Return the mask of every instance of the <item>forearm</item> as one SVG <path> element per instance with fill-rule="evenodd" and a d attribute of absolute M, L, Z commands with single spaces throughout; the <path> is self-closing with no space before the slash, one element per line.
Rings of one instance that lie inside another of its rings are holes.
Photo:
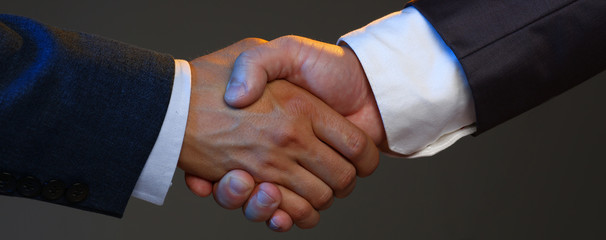
<path fill-rule="evenodd" d="M 60 199 L 52 202 L 117 216 L 121 216 L 139 175 L 157 137 L 168 106 L 174 74 L 174 61 L 172 57 L 92 35 L 66 31 L 44 25 L 28 19 L 2 14 L 2 50 L 0 83 L 2 87 L 0 101 L 1 142 L 0 167 L 2 171 L 11 172 L 17 179 L 30 175 L 40 179 L 42 186 L 51 179 L 59 178 L 68 185 L 78 182 L 87 184 L 90 190 L 87 199 L 77 204 L 72 204 Z M 14 190 L 4 194 L 19 195 Z M 34 197 L 43 200 L 39 195 Z"/>

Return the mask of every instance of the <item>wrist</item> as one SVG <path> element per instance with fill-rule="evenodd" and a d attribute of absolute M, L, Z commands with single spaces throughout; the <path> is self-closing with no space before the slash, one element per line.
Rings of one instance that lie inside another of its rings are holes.
<path fill-rule="evenodd" d="M 353 82 L 358 84 L 353 86 L 359 88 L 359 99 L 363 102 L 362 107 L 361 114 L 357 114 L 356 118 L 350 119 L 359 127 L 364 130 L 377 146 L 383 145 L 386 141 L 386 136 L 384 127 L 377 102 L 363 67 L 353 49 L 345 42 L 341 41 L 338 45 L 343 49 L 346 63 L 352 74 Z"/>

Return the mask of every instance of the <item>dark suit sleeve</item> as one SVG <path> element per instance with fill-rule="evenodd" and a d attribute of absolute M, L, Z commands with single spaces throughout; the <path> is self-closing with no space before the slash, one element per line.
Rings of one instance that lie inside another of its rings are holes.
<path fill-rule="evenodd" d="M 120 217 L 123 212 L 140 173 L 155 142 L 165 115 L 170 96 L 174 74 L 174 62 L 173 57 L 88 34 L 67 31 L 48 26 L 26 18 L 8 15 L 0 15 L 0 194 L 27 197 Z"/>
<path fill-rule="evenodd" d="M 460 61 L 470 85 L 476 108 L 478 134 L 522 113 L 571 88 L 606 69 L 606 1 L 602 0 L 467 0 L 463 1 L 441 0 L 418 0 L 410 3 L 422 13 L 435 28 Z"/>

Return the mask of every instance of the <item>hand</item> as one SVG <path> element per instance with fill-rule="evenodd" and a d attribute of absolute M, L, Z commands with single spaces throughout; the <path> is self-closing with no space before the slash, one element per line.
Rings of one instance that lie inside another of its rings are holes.
<path fill-rule="evenodd" d="M 213 193 L 218 204 L 227 209 L 234 209 L 243 207 L 244 214 L 249 220 L 256 221 L 266 221 L 269 228 L 278 232 L 284 232 L 290 230 L 293 224 L 292 219 L 299 219 L 304 221 L 297 223 L 301 226 L 306 226 L 311 227 L 317 223 L 316 213 L 313 209 L 309 208 L 310 204 L 304 201 L 295 194 L 289 193 L 289 189 L 279 189 L 276 185 L 269 183 L 262 183 L 256 186 L 253 177 L 245 171 L 239 170 L 232 170 L 225 175 L 219 182 L 214 184 L 214 189 L 212 183 L 194 175 L 186 174 L 185 178 L 187 185 L 193 193 L 201 197 L 206 197 Z M 285 199 L 283 201 L 281 191 L 287 192 Z M 289 214 L 281 209 L 290 209 Z"/>
<path fill-rule="evenodd" d="M 192 90 L 189 116 L 181 154 L 178 165 L 190 176 L 194 176 L 211 181 L 217 181 L 230 170 L 241 169 L 251 174 L 256 182 L 275 182 L 281 194 L 280 212 L 273 214 L 287 213 L 302 228 L 310 227 L 316 224 L 319 216 L 316 210 L 326 209 L 331 204 L 333 196 L 344 197 L 351 192 L 355 183 L 355 175 L 365 176 L 371 173 L 378 165 L 378 152 L 370 140 L 363 132 L 320 101 L 305 91 L 285 82 L 276 82 L 268 86 L 260 99 L 249 107 L 239 110 L 228 108 L 222 97 L 236 56 L 246 49 L 260 44 L 260 40 L 246 40 L 214 53 L 194 60 L 190 64 L 192 68 Z"/>
<path fill-rule="evenodd" d="M 286 36 L 252 48 L 243 52 L 236 61 L 225 95 L 226 102 L 231 106 L 240 108 L 250 105 L 260 97 L 264 90 L 266 82 L 281 79 L 285 79 L 309 91 L 363 130 L 369 135 L 378 146 L 384 145 L 386 139 L 383 125 L 375 99 L 363 69 L 354 52 L 347 46 L 338 46 L 295 36 Z"/>
<path fill-rule="evenodd" d="M 272 41 L 266 44 L 254 47 L 242 53 L 236 61 L 226 92 L 225 99 L 228 104 L 235 107 L 245 107 L 253 103 L 261 96 L 267 82 L 279 79 L 285 79 L 311 92 L 370 135 L 374 142 L 387 150 L 384 129 L 378 108 L 373 94 L 361 65 L 352 50 L 346 46 L 337 46 L 295 36 L 287 36 Z M 271 219 L 274 225 L 278 224 L 281 229 L 288 229 L 290 220 L 287 214 L 275 214 Z M 220 188 L 215 191 L 215 196 L 229 195 L 227 188 Z M 259 215 L 267 215 L 271 212 L 271 208 L 265 208 Z M 243 205 L 243 201 L 233 203 Z M 255 205 L 250 203 L 246 206 Z"/>

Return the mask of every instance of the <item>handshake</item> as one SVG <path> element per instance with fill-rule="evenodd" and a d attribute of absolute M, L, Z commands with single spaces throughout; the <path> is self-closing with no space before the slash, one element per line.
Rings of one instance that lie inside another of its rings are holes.
<path fill-rule="evenodd" d="M 245 217 L 253 221 L 265 221 L 273 231 L 288 231 L 294 223 L 301 228 L 311 228 L 319 222 L 319 211 L 329 208 L 334 197 L 343 198 L 350 194 L 355 186 L 356 176 L 364 177 L 370 175 L 378 165 L 379 157 L 377 146 L 382 146 L 386 141 L 384 129 L 375 99 L 361 65 L 353 51 L 347 45 L 339 46 L 294 36 L 285 36 L 269 42 L 259 39 L 245 39 L 226 48 L 191 61 L 192 84 L 190 105 L 185 134 L 178 165 L 186 174 L 185 181 L 193 193 L 205 197 L 213 193 L 216 202 L 224 208 L 232 209 L 243 207 Z"/>

